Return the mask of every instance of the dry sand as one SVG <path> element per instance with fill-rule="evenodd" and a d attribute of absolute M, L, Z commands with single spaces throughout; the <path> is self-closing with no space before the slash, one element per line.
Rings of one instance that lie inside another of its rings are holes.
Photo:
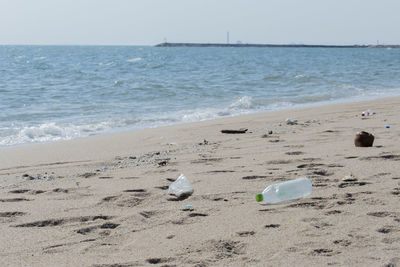
<path fill-rule="evenodd" d="M 0 149 L 0 266 L 327 266 L 400 266 L 400 98 L 389 98 L 365 102 L 342 104 L 296 110 L 275 112 L 165 127 L 52 143 Z M 309 197 L 273 205 L 260 205 L 253 196 L 270 184 L 305 176 L 309 177 L 313 184 L 313 193 Z M 183 172 L 195 188 L 193 195 L 180 201 L 167 194 L 168 187 Z M 362 130 L 375 134 L 374 146 L 367 148 L 354 147 L 355 133 Z M 249 128 L 245 134 L 222 134 L 221 129 Z M 363 119 L 361 112 L 370 108 L 377 113 Z M 342 182 L 342 177 L 351 173 L 356 177 L 356 181 Z M 298 125 L 286 125 L 285 118 L 298 119 Z M 185 209 L 184 205 L 192 205 L 191 209 Z"/>

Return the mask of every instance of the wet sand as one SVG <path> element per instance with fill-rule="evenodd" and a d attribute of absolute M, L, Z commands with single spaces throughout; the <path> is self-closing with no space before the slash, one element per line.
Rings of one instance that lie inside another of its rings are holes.
<path fill-rule="evenodd" d="M 395 266 L 400 264 L 400 115 L 400 97 L 259 114 L 121 133 L 60 142 L 0 149 L 0 266 L 327 266 Z M 308 197 L 272 205 L 260 205 L 253 197 L 270 184 L 299 177 L 310 177 L 314 192 Z M 194 194 L 184 200 L 167 194 L 168 187 L 183 172 L 194 188 Z M 362 129 L 375 135 L 373 147 L 354 147 L 354 135 Z M 248 129 L 244 134 L 221 134 L 221 130 L 237 130 L 243 128 Z M 361 117 L 361 111 L 372 109 L 376 114 L 366 117 Z M 284 121 L 288 118 L 297 119 L 297 124 L 289 125 Z M 343 176 L 354 174 L 354 181 L 343 181 Z"/>

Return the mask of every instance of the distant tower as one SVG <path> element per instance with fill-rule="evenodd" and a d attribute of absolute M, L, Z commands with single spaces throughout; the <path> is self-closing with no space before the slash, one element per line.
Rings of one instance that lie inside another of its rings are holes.
<path fill-rule="evenodd" d="M 230 42 L 229 37 L 229 31 L 227 31 L 227 44 L 231 43 Z"/>

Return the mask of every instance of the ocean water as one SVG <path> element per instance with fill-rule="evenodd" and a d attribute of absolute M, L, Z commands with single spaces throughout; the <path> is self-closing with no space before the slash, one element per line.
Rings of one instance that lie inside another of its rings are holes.
<path fill-rule="evenodd" d="M 389 96 L 400 95 L 400 49 L 350 48 L 193 48 L 188 47 L 174 48 L 127 46 L 0 46 L 0 147 L 11 146 L 70 139 L 100 134 L 166 125 L 306 106 L 371 99 Z"/>

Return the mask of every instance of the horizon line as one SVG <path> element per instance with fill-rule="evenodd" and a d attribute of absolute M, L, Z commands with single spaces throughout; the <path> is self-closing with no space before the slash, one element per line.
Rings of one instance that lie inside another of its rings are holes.
<path fill-rule="evenodd" d="M 156 44 L 92 44 L 88 43 L 84 44 L 65 44 L 49 43 L 45 44 L 37 43 L 0 43 L 0 46 L 150 46 L 173 45 L 209 45 L 238 46 L 292 46 L 309 46 L 332 47 L 386 47 L 400 47 L 400 44 L 331 44 L 309 43 L 294 43 L 296 42 L 288 43 L 243 43 L 245 42 L 237 43 L 232 43 L 210 42 L 163 42 Z"/>

